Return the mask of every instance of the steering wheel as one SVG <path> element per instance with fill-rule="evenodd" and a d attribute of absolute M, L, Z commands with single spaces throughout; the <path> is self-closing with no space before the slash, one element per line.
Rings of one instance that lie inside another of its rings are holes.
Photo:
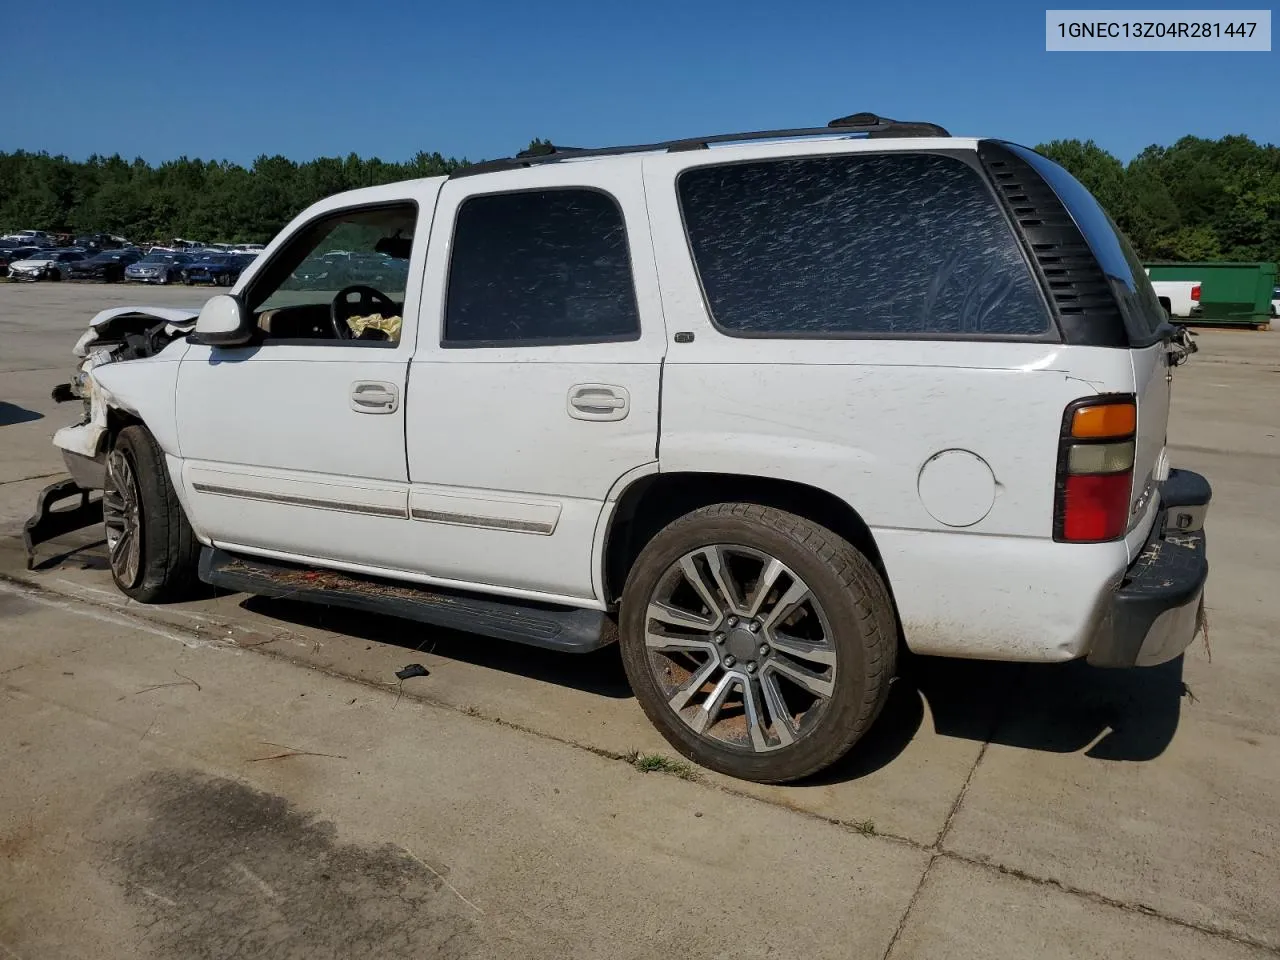
<path fill-rule="evenodd" d="M 330 306 L 330 317 L 335 337 L 340 340 L 353 339 L 352 331 L 345 321 L 348 317 L 376 312 L 383 316 L 393 315 L 397 309 L 395 302 L 387 295 L 372 287 L 356 283 L 343 288 L 334 296 Z M 359 294 L 359 298 L 354 304 L 348 299 L 351 294 Z"/>

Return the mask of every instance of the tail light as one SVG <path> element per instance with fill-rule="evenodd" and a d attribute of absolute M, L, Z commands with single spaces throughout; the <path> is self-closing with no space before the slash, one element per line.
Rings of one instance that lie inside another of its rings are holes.
<path fill-rule="evenodd" d="M 1194 284 L 1191 290 L 1190 296 L 1192 301 L 1199 302 L 1201 298 L 1201 284 Z"/>
<path fill-rule="evenodd" d="M 1127 530 L 1135 458 L 1136 402 L 1132 395 L 1114 395 L 1078 400 L 1069 405 L 1065 413 L 1060 437 L 1054 521 L 1054 539 L 1066 542 L 1099 542 L 1119 539 Z"/>

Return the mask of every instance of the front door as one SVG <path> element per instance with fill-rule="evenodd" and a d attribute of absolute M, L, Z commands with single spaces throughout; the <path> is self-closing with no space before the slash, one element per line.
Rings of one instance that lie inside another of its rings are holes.
<path fill-rule="evenodd" d="M 407 479 L 404 445 L 406 375 L 411 353 L 418 294 L 425 240 L 413 242 L 419 199 L 400 195 L 361 205 L 340 207 L 290 229 L 288 237 L 246 281 L 239 295 L 258 318 L 258 333 L 250 344 L 233 347 L 191 346 L 181 364 L 176 393 L 183 480 L 193 525 L 218 545 L 233 549 L 380 567 L 407 525 Z"/>
<path fill-rule="evenodd" d="M 437 205 L 425 281 L 419 344 L 409 374 L 407 438 L 411 518 L 425 571 L 450 580 L 600 603 L 597 525 L 606 501 L 627 475 L 656 468 L 660 374 L 665 341 L 638 159 L 599 164 L 554 163 L 492 177 L 457 178 L 444 185 Z"/>

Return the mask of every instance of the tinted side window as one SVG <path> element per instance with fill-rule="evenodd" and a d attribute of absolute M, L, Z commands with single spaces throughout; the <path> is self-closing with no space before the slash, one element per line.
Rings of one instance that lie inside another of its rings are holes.
<path fill-rule="evenodd" d="M 565 189 L 478 196 L 467 199 L 459 208 L 456 220 L 445 313 L 445 345 L 511 345 L 553 342 L 598 342 L 639 337 L 639 320 L 623 218 L 616 201 L 601 192 L 584 189 Z"/>
<path fill-rule="evenodd" d="M 757 162 L 690 169 L 679 178 L 678 192 L 696 264 L 715 323 L 730 334 L 832 337 L 855 335 L 1040 335 L 1050 330 L 1050 316 L 1010 227 L 978 173 L 958 159 L 924 154 L 866 154 Z"/>
<path fill-rule="evenodd" d="M 1005 144 L 1006 148 L 1026 161 L 1044 178 L 1070 214 L 1108 279 L 1130 333 L 1139 342 L 1148 339 L 1167 322 L 1164 312 L 1137 255 L 1127 239 L 1091 193 L 1063 167 L 1036 152 L 1014 144 Z"/>

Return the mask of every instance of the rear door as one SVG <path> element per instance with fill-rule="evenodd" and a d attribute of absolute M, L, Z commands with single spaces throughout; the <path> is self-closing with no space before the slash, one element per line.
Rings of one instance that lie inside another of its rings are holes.
<path fill-rule="evenodd" d="M 635 157 L 603 161 L 547 163 L 530 169 L 450 179 L 440 194 L 428 255 L 419 343 L 409 373 L 407 439 L 410 508 L 421 571 L 443 579 L 596 602 L 600 591 L 592 555 L 602 508 L 623 477 L 656 469 L 660 376 L 665 340 L 639 165 Z"/>

